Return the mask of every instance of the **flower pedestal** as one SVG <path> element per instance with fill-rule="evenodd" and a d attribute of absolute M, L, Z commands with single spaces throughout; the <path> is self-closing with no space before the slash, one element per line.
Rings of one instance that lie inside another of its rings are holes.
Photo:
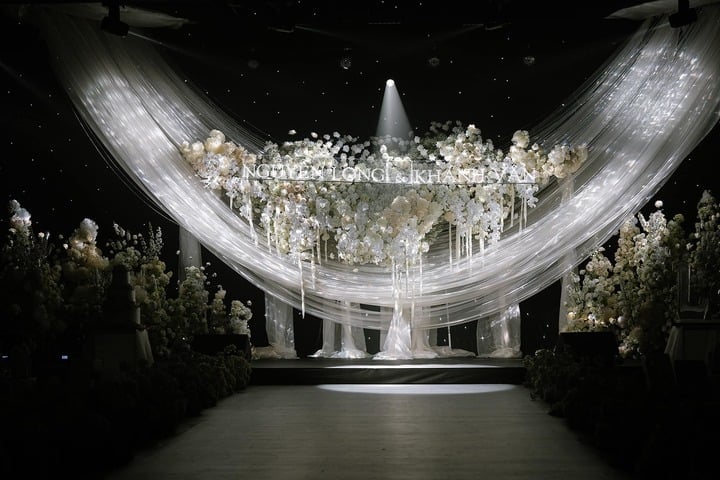
<path fill-rule="evenodd" d="M 239 350 L 249 362 L 251 359 L 251 351 L 249 334 L 195 334 L 193 338 L 191 345 L 194 350 L 200 353 L 211 355 L 219 354 L 225 347 L 233 345 Z"/>
<path fill-rule="evenodd" d="M 558 348 L 568 352 L 580 358 L 594 360 L 606 365 L 612 365 L 619 353 L 617 339 L 615 335 L 612 331 L 582 331 L 580 332 L 561 332 L 559 337 Z"/>

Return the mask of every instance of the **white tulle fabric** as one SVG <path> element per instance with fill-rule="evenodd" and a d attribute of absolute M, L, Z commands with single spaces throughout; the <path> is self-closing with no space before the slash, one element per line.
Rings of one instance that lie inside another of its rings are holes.
<path fill-rule="evenodd" d="M 200 242 L 189 232 L 181 226 L 179 229 L 179 235 L 178 242 L 181 255 L 179 256 L 178 267 L 178 275 L 179 281 L 183 281 L 186 277 L 186 269 L 190 267 L 196 267 L 200 268 L 202 265 L 202 250 Z"/>
<path fill-rule="evenodd" d="M 56 62 L 57 72 L 82 118 L 132 179 L 166 212 L 229 266 L 278 300 L 318 316 L 350 326 L 388 330 L 383 349 L 389 355 L 413 355 L 412 332 L 488 318 L 546 288 L 587 257 L 594 248 L 613 236 L 623 221 L 647 203 L 686 156 L 718 121 L 720 94 L 720 17 L 716 4 L 700 9 L 697 23 L 673 30 L 664 17 L 647 20 L 604 67 L 583 85 L 564 107 L 529 132 L 549 146 L 559 143 L 589 144 L 589 158 L 573 178 L 572 192 L 563 200 L 562 190 L 554 183 L 540 191 L 538 206 L 529 210 L 526 229 L 507 229 L 500 241 L 473 255 L 448 264 L 447 239 L 440 238 L 423 258 L 422 274 L 411 271 L 407 282 L 418 295 L 395 298 L 391 275 L 385 268 L 372 265 L 352 266 L 330 261 L 311 268 L 270 252 L 258 239 L 264 238 L 228 208 L 227 202 L 202 186 L 177 149 L 182 141 L 204 139 L 212 128 L 220 128 L 232 140 L 258 152 L 263 143 L 185 82 L 146 41 L 133 37 L 119 38 L 103 33 L 96 23 L 56 15 L 39 19 Z M 390 320 L 383 313 L 388 308 L 394 309 Z"/>
<path fill-rule="evenodd" d="M 283 302 L 270 294 L 265 294 L 265 327 L 269 345 L 265 347 L 253 347 L 253 359 L 297 359 L 298 357 L 295 346 L 293 310 L 291 306 Z"/>

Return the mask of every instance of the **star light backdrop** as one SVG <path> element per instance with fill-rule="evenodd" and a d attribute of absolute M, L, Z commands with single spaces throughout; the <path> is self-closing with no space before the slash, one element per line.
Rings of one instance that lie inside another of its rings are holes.
<path fill-rule="evenodd" d="M 365 137 L 376 131 L 386 78 L 394 77 L 413 129 L 422 134 L 432 120 L 459 120 L 477 125 L 484 136 L 504 147 L 515 129 L 530 127 L 558 107 L 586 76 L 595 71 L 637 25 L 635 21 L 603 20 L 597 11 L 573 18 L 561 12 L 522 16 L 528 20 L 466 25 L 460 17 L 444 17 L 447 24 L 439 27 L 413 22 L 438 5 L 413 5 L 413 17 L 404 9 L 405 25 L 367 24 L 398 9 L 378 1 L 346 19 L 329 7 L 308 13 L 304 27 L 279 28 L 278 15 L 268 16 L 262 9 L 231 12 L 207 9 L 196 23 L 174 30 L 153 30 L 145 35 L 166 46 L 162 48 L 210 98 L 264 137 L 278 141 L 288 138 L 288 130 L 296 130 L 299 136 L 336 131 Z M 3 18 L 5 40 L 0 58 L 3 74 L 3 130 L 5 150 L 1 168 L 3 200 L 15 198 L 31 211 L 38 229 L 67 234 L 85 217 L 94 218 L 109 235 L 113 221 L 139 232 L 147 220 L 164 228 L 169 241 L 177 229 L 137 196 L 134 188 L 121 181 L 111 164 L 106 164 L 78 122 L 47 61 L 47 51 L 34 28 L 10 17 Z M 670 215 L 681 211 L 691 215 L 703 189 L 713 189 L 713 178 L 708 175 L 718 136 L 716 127 L 657 195 Z M 523 303 L 525 336 L 549 336 L 557 311 L 557 288 Z M 249 298 L 260 294 L 213 261 L 226 287 L 246 290 Z M 173 255 L 175 248 L 168 241 L 166 255 Z M 191 19 L 199 11 L 184 12 Z"/>

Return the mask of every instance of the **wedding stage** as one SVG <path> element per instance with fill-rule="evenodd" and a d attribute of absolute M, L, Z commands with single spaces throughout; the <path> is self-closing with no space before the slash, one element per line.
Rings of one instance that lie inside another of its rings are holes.
<path fill-rule="evenodd" d="M 571 275 L 653 197 L 681 162 L 717 123 L 720 23 L 713 5 L 690 27 L 680 33 L 660 17 L 649 18 L 618 48 L 617 53 L 554 112 L 529 130 L 517 130 L 504 147 L 481 135 L 480 127 L 458 121 L 432 122 L 427 133 L 386 130 L 379 120 L 377 135 L 366 140 L 348 134 L 311 132 L 310 136 L 275 142 L 262 138 L 196 88 L 141 35 L 118 38 L 100 31 L 96 24 L 73 16 L 33 12 L 53 55 L 54 67 L 84 125 L 127 178 L 180 228 L 179 273 L 201 272 L 201 245 L 245 280 L 265 293 L 267 341 L 281 358 L 295 358 L 294 311 L 323 320 L 322 359 L 340 350 L 345 358 L 359 358 L 367 353 L 356 337 L 365 329 L 382 331 L 380 349 L 369 364 L 349 363 L 370 376 L 385 375 L 427 362 L 470 374 L 471 367 L 453 367 L 433 350 L 432 331 L 477 322 L 478 353 L 519 350 L 519 304 Z M 397 125 L 404 125 L 406 117 L 394 79 L 386 80 L 380 119 L 388 102 L 395 101 Z M 561 297 L 560 329 L 574 312 L 561 311 L 568 303 Z M 377 368 L 385 361 L 402 361 L 403 368 Z M 300 360 L 310 374 L 323 364 Z M 201 318 L 190 330 L 207 331 Z M 428 369 L 428 377 L 439 375 L 438 368 Z M 594 325 L 597 311 L 586 317 Z"/>
<path fill-rule="evenodd" d="M 256 360 L 252 362 L 252 385 L 373 384 L 522 384 L 525 374 L 525 370 L 521 359 L 485 358 L 460 358 L 392 360 L 352 359 L 307 358 L 303 359 L 280 359 Z"/>

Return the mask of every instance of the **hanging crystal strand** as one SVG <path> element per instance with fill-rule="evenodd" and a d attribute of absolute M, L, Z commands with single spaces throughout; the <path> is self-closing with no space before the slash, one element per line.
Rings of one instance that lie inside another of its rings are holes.
<path fill-rule="evenodd" d="M 272 252 L 271 232 L 269 231 L 271 230 L 270 219 L 268 219 L 268 222 L 266 226 L 266 232 L 267 240 L 268 252 Z"/>
<path fill-rule="evenodd" d="M 474 248 L 473 243 L 473 235 L 474 227 L 471 225 L 469 229 L 468 236 L 469 236 L 468 249 L 468 257 L 470 261 L 468 264 L 468 267 L 471 273 L 473 270 L 473 261 L 472 263 L 473 257 Z"/>
<path fill-rule="evenodd" d="M 449 307 L 447 303 L 446 304 L 446 320 L 448 323 L 447 327 L 448 339 L 448 346 L 451 351 L 452 349 L 452 339 L 450 322 L 449 311 Z"/>
<path fill-rule="evenodd" d="M 424 254 L 420 253 L 419 258 L 419 283 L 420 281 L 419 290 L 419 295 L 422 296 L 423 292 L 423 255 Z"/>
<path fill-rule="evenodd" d="M 411 333 L 412 331 L 412 326 L 414 321 L 415 315 L 415 287 L 416 279 L 414 274 L 410 282 L 411 290 L 409 294 L 411 298 L 410 312 L 410 316 L 409 320 Z M 410 274 L 410 270 L 408 270 L 407 273 L 408 277 Z M 414 267 L 413 270 L 414 272 Z"/>
<path fill-rule="evenodd" d="M 317 253 L 317 259 L 318 265 L 322 265 L 321 256 L 321 232 L 319 226 L 316 226 L 316 244 L 315 242 Z"/>
<path fill-rule="evenodd" d="M 468 230 L 468 232 L 467 253 L 468 257 L 472 257 L 473 252 L 472 243 L 472 226 L 470 226 Z"/>
<path fill-rule="evenodd" d="M 510 217 L 510 227 L 512 228 L 514 225 L 514 220 L 515 200 L 515 195 L 514 188 L 511 184 L 510 189 L 511 202 Z"/>
<path fill-rule="evenodd" d="M 453 262 L 452 247 L 452 225 L 449 221 L 448 224 L 448 244 L 449 260 L 449 264 L 452 269 Z"/>
<path fill-rule="evenodd" d="M 393 257 L 391 261 L 392 283 L 392 287 L 394 303 L 393 308 L 393 316 L 391 320 L 391 325 L 399 311 L 400 305 L 400 299 L 401 291 L 400 293 L 401 283 L 400 272 L 400 268 Z M 390 333 L 390 327 L 387 332 Z"/>
<path fill-rule="evenodd" d="M 248 199 L 246 206 L 248 216 L 247 217 L 249 223 L 250 233 L 256 247 L 258 243 L 257 236 L 254 226 L 253 218 L 252 203 L 250 199 Z M 231 198 L 231 209 L 233 201 Z"/>
<path fill-rule="evenodd" d="M 275 216 L 273 224 L 274 225 L 275 241 L 276 252 L 279 256 L 280 252 L 280 244 L 279 239 L 280 237 L 278 229 L 278 219 L 280 214 L 279 209 L 279 207 L 276 207 L 275 212 Z"/>
<path fill-rule="evenodd" d="M 503 195 L 501 189 L 500 191 L 500 202 L 499 200 L 500 206 L 500 232 L 503 233 L 504 229 L 504 208 Z"/>
<path fill-rule="evenodd" d="M 459 261 L 461 256 L 461 242 L 460 229 L 458 224 L 456 227 L 456 237 L 455 241 L 456 255 L 456 260 Z"/>
<path fill-rule="evenodd" d="M 300 256 L 298 253 L 297 257 L 298 261 L 299 276 L 300 282 L 301 304 L 301 313 L 303 319 L 305 316 L 305 292 L 304 285 L 303 270 L 302 261 Z"/>
<path fill-rule="evenodd" d="M 311 285 L 313 289 L 316 287 L 316 272 L 315 251 L 315 247 L 311 246 L 310 264 L 311 268 Z"/>
<path fill-rule="evenodd" d="M 397 279 L 396 264 L 395 259 L 393 256 L 391 259 L 391 282 L 393 291 L 393 295 L 395 296 L 398 290 L 399 286 L 398 277 Z"/>
<path fill-rule="evenodd" d="M 404 246 L 405 248 L 405 295 L 407 295 L 410 290 L 409 283 L 410 272 L 409 268 L 410 262 L 409 263 L 408 248 L 407 243 L 406 241 Z"/>

